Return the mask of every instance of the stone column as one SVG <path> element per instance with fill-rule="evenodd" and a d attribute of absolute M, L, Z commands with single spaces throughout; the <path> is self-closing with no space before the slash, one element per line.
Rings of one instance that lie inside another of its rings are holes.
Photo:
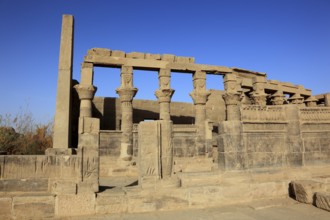
<path fill-rule="evenodd" d="M 74 86 L 79 96 L 80 102 L 80 113 L 79 118 L 88 117 L 92 117 L 92 101 L 96 92 L 97 88 L 92 85 L 78 84 Z"/>
<path fill-rule="evenodd" d="M 283 104 L 285 100 L 285 95 L 284 95 L 282 90 L 280 90 L 276 91 L 272 96 L 271 94 L 271 104 L 274 105 L 283 105 Z"/>
<path fill-rule="evenodd" d="M 205 132 L 206 108 L 206 104 L 209 94 L 210 96 L 210 91 L 206 89 L 206 72 L 200 71 L 196 71 L 193 75 L 193 80 L 194 90 L 189 94 L 192 98 L 194 103 L 195 117 L 195 125 L 197 129 L 197 140 L 196 145 L 197 155 L 203 155 L 206 153 L 205 142 Z"/>
<path fill-rule="evenodd" d="M 265 106 L 266 104 L 266 99 L 267 95 L 264 91 L 265 86 L 266 82 L 266 78 L 264 77 L 258 76 L 253 79 L 253 91 L 250 93 L 251 97 L 252 104 L 257 105 Z"/>
<path fill-rule="evenodd" d="M 224 84 L 225 92 L 226 92 L 223 96 L 226 106 L 226 111 L 227 121 L 240 120 L 240 115 L 239 104 L 241 100 L 241 94 L 238 92 L 240 91 L 238 87 L 237 76 L 234 74 L 226 74 L 224 77 Z"/>
<path fill-rule="evenodd" d="M 159 115 L 160 120 L 170 120 L 170 106 L 171 98 L 174 93 L 174 90 L 170 88 L 170 79 L 171 75 L 170 69 L 160 69 L 159 74 L 159 90 L 155 91 L 155 95 L 158 99 L 159 104 L 160 108 L 160 117 Z"/>
<path fill-rule="evenodd" d="M 74 23 L 74 19 L 72 15 L 63 15 L 62 22 L 62 27 L 59 59 L 58 74 L 57 94 L 56 99 L 56 108 L 54 126 L 53 144 L 53 148 L 54 148 L 60 151 L 67 151 L 71 144 L 71 139 L 70 141 L 71 133 L 71 122 L 70 115 L 71 105 L 72 73 L 73 49 L 73 41 Z"/>
<path fill-rule="evenodd" d="M 133 153 L 133 112 L 132 101 L 138 90 L 138 89 L 133 87 L 133 68 L 130 66 L 122 66 L 121 71 L 121 85 L 116 91 L 120 98 L 121 106 L 121 111 L 122 115 L 121 120 L 121 129 L 122 133 L 121 138 L 121 149 L 120 158 L 123 160 L 128 161 L 132 159 Z"/>
<path fill-rule="evenodd" d="M 304 102 L 305 102 L 307 107 L 317 107 L 317 102 L 318 100 L 313 96 L 311 96 L 307 98 Z"/>
<path fill-rule="evenodd" d="M 324 98 L 325 106 L 330 107 L 330 93 L 326 93 L 324 96 Z"/>
<path fill-rule="evenodd" d="M 292 105 L 293 104 L 298 105 L 298 106 L 303 107 L 305 106 L 304 102 L 304 98 L 298 93 L 296 93 L 289 98 L 288 99 Z"/>

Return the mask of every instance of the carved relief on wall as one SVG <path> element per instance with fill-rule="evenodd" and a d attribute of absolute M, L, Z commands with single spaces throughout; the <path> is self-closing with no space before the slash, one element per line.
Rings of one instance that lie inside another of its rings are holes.
<path fill-rule="evenodd" d="M 280 106 L 259 106 L 252 105 L 248 106 L 242 106 L 241 109 L 241 120 L 245 122 L 265 122 L 269 121 L 276 122 L 286 122 L 286 115 L 284 109 L 284 107 Z"/>
<path fill-rule="evenodd" d="M 302 121 L 312 122 L 316 122 L 320 123 L 321 122 L 325 122 L 329 123 L 330 121 L 330 108 L 324 107 L 326 108 L 318 107 L 314 108 L 308 107 L 310 108 L 301 108 L 300 111 L 300 116 Z"/>

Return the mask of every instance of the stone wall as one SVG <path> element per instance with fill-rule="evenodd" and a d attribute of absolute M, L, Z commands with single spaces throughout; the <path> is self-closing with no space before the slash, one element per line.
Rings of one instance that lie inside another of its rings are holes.
<path fill-rule="evenodd" d="M 121 109 L 120 100 L 116 98 L 106 97 L 95 97 L 93 100 L 94 107 L 93 110 L 93 116 L 99 118 L 100 118 L 100 122 L 101 130 L 120 130 L 121 118 Z M 158 101 L 146 100 L 139 100 L 133 99 L 133 123 L 137 124 L 142 121 L 147 120 L 159 120 L 159 105 Z M 210 90 L 211 94 L 206 104 L 207 119 L 213 122 L 218 123 L 225 120 L 225 104 L 222 96 L 225 92 L 218 90 Z M 171 120 L 172 120 L 174 124 L 194 124 L 194 107 L 192 103 L 175 102 L 171 102 L 170 107 Z"/>
<path fill-rule="evenodd" d="M 241 121 L 226 121 L 221 123 L 218 141 L 219 153 L 219 167 L 226 170 L 237 169 L 250 169 L 268 167 L 292 167 L 308 165 L 325 164 L 330 164 L 330 108 L 324 107 L 306 108 L 302 108 L 295 105 L 277 106 L 253 106 L 243 106 L 240 108 L 241 116 Z"/>

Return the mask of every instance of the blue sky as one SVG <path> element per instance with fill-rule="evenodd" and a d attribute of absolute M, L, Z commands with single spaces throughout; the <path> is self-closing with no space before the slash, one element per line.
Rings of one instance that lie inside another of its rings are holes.
<path fill-rule="evenodd" d="M 75 18 L 74 77 L 80 81 L 80 65 L 89 48 L 100 47 L 129 52 L 133 51 L 195 57 L 196 63 L 219 65 L 243 68 L 267 73 L 269 79 L 300 84 L 313 90 L 313 94 L 330 92 L 330 1 L 326 0 L 175 0 L 160 1 L 152 0 L 123 0 L 119 1 L 105 0 L 92 1 L 88 0 L 29 0 L 0 0 L 0 66 L 0 114 L 10 113 L 15 115 L 20 107 L 28 106 L 38 122 L 50 121 L 54 115 L 61 25 L 62 14 L 72 14 Z M 95 84 L 99 87 L 98 96 L 116 96 L 114 91 L 119 85 L 119 70 L 113 69 L 95 68 Z M 158 86 L 156 73 L 150 72 L 136 71 L 134 77 L 135 86 L 140 89 L 136 98 L 155 99 L 153 92 Z M 172 87 L 177 90 L 172 100 L 192 102 L 187 93 L 192 91 L 191 74 L 173 74 Z M 209 76 L 207 80 L 207 88 L 212 89 L 222 88 L 222 78 Z"/>

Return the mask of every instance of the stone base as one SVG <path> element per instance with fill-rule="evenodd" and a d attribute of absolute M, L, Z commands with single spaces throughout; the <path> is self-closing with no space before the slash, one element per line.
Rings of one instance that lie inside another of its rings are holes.
<path fill-rule="evenodd" d="M 323 184 L 322 183 L 310 180 L 299 180 L 297 181 L 292 181 L 291 184 L 293 188 L 294 193 L 296 200 L 303 203 L 312 204 L 314 203 L 314 196 L 315 192 L 322 191 L 323 191 L 322 188 Z"/>
<path fill-rule="evenodd" d="M 76 155 L 77 153 L 76 154 L 76 149 L 74 148 L 48 148 L 47 150 L 46 148 L 45 155 L 51 156 L 62 155 Z"/>
<path fill-rule="evenodd" d="M 329 211 L 330 211 L 330 193 L 323 193 L 317 192 L 315 195 L 315 205 L 319 208 Z"/>

